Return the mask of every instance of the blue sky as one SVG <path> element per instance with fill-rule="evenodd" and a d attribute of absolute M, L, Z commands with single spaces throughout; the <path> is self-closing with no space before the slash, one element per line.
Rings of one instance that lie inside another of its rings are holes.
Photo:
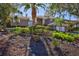
<path fill-rule="evenodd" d="M 39 7 L 37 11 L 37 16 L 44 16 L 46 11 L 42 8 Z M 24 15 L 25 17 L 27 12 L 27 16 L 32 16 L 31 15 L 31 8 L 26 12 L 24 12 L 24 8 L 23 6 L 21 9 L 20 7 L 20 11 L 22 11 L 23 13 L 23 17 Z M 70 18 L 69 13 L 66 12 L 67 16 L 66 14 L 65 19 L 68 19 L 69 21 L 69 16 Z M 77 18 L 76 17 L 72 15 L 71 18 L 72 20 L 76 20 Z M 57 14 L 56 16 L 58 16 Z"/>

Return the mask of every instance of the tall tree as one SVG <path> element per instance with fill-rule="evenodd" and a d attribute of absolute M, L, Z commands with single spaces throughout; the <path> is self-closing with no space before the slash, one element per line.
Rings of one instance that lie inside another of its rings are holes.
<path fill-rule="evenodd" d="M 45 4 L 35 3 L 31 3 L 29 4 L 23 4 L 24 7 L 25 5 L 25 11 L 26 11 L 31 8 L 32 10 L 32 15 L 31 13 L 32 16 L 33 24 L 35 24 L 36 19 L 35 21 L 37 15 L 37 11 L 39 7 L 46 9 L 45 8 Z"/>
<path fill-rule="evenodd" d="M 63 16 L 61 13 L 65 11 L 66 11 L 70 14 L 68 15 L 74 15 L 78 17 L 79 17 L 79 4 L 78 3 L 74 4 L 76 3 L 68 3 L 70 4 L 66 3 L 58 3 L 60 4 L 56 3 L 54 4 L 53 2 L 51 5 L 50 3 L 50 7 L 49 5 L 52 15 L 53 14 L 59 13 L 59 15 Z M 68 23 L 69 25 L 69 30 L 71 31 L 73 24 L 72 23 Z M 70 17 L 71 19 L 71 16 Z"/>

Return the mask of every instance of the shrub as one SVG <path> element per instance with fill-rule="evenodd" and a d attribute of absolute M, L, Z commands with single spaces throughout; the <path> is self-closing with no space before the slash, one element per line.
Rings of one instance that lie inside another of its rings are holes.
<path fill-rule="evenodd" d="M 76 39 L 79 39 L 79 34 L 75 34 L 72 36 Z"/>
<path fill-rule="evenodd" d="M 73 42 L 75 40 L 74 36 L 67 34 L 69 33 L 57 32 L 52 32 L 52 37 L 55 38 L 65 40 L 69 42 Z"/>
<path fill-rule="evenodd" d="M 42 33 L 42 29 L 35 29 L 35 31 L 33 32 L 38 33 Z"/>
<path fill-rule="evenodd" d="M 48 29 L 50 27 L 47 26 L 37 25 L 33 27 L 33 33 L 45 33 L 49 32 Z"/>
<path fill-rule="evenodd" d="M 46 33 L 50 31 L 46 29 L 44 29 L 44 30 L 42 31 Z"/>
<path fill-rule="evenodd" d="M 57 32 L 52 32 L 52 34 L 53 38 L 62 39 L 63 39 L 64 34 Z"/>
<path fill-rule="evenodd" d="M 16 34 L 20 34 L 22 30 L 21 27 L 15 27 L 12 32 L 14 32 Z"/>
<path fill-rule="evenodd" d="M 69 35 L 65 35 L 64 38 L 66 40 L 69 42 L 73 42 L 75 40 L 74 37 L 73 37 Z"/>
<path fill-rule="evenodd" d="M 16 34 L 25 33 L 29 33 L 30 31 L 28 27 L 23 28 L 21 27 L 16 27 L 14 28 L 10 31 Z"/>
<path fill-rule="evenodd" d="M 22 28 L 21 32 L 22 30 L 22 33 L 29 33 L 30 31 L 28 27 L 24 27 L 26 28 Z"/>
<path fill-rule="evenodd" d="M 35 28 L 38 29 L 36 28 L 40 29 L 44 29 L 46 27 L 41 25 L 36 25 Z"/>

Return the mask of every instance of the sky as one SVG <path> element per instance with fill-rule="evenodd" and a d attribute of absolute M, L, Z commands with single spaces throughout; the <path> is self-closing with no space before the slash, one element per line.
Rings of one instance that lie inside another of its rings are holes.
<path fill-rule="evenodd" d="M 42 8 L 39 7 L 37 11 L 37 16 L 44 16 L 46 11 Z M 31 10 L 32 12 L 31 8 L 26 12 L 25 13 L 24 11 L 24 7 L 21 7 L 19 10 L 23 12 L 23 17 L 24 15 L 25 17 L 27 12 L 27 17 L 28 15 L 30 18 L 31 14 Z M 69 16 L 70 18 L 69 14 L 70 13 L 64 12 L 68 15 L 65 16 L 65 19 L 69 20 L 70 19 Z M 77 18 L 73 15 L 71 15 L 71 20 L 77 20 Z M 58 15 L 59 14 L 56 14 L 56 18 Z"/>

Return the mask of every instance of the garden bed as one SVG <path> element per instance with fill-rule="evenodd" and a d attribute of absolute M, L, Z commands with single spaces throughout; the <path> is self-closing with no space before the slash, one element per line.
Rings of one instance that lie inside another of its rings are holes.
<path fill-rule="evenodd" d="M 18 35 L 17 36 L 13 34 L 6 34 L 8 35 L 4 35 L 0 36 L 1 37 L 0 40 L 0 55 L 11 56 L 24 56 L 28 54 L 27 51 L 27 46 L 28 48 L 27 44 L 29 39 L 29 37 L 25 36 L 26 37 Z"/>
<path fill-rule="evenodd" d="M 78 40 L 76 43 L 76 41 L 71 43 L 66 41 L 64 41 L 57 39 L 57 43 L 58 42 L 60 43 L 58 44 L 56 50 L 54 45 L 51 45 L 52 49 L 53 47 L 52 52 L 53 52 L 55 56 L 78 56 L 79 54 L 79 50 L 78 52 L 79 48 L 77 45 L 79 45 Z M 60 53 L 61 51 L 62 53 L 63 54 Z M 52 43 L 51 41 L 50 44 Z M 57 44 L 56 42 L 55 44 Z"/>

